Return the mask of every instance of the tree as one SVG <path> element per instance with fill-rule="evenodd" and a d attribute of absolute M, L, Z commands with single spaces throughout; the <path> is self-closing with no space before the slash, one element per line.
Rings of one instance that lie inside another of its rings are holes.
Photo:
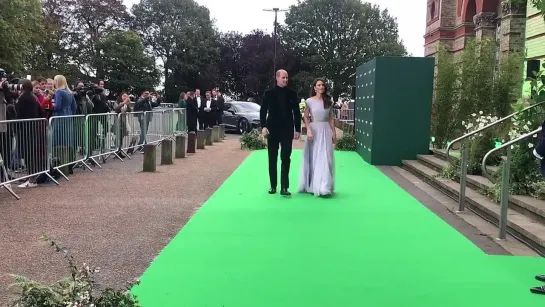
<path fill-rule="evenodd" d="M 145 45 L 150 49 L 154 56 L 160 58 L 163 63 L 163 73 L 165 80 L 165 95 L 168 100 L 173 101 L 177 99 L 179 87 L 192 88 L 208 86 L 216 82 L 218 76 L 214 67 L 219 55 L 219 49 L 218 36 L 213 26 L 209 11 L 206 7 L 198 5 L 194 0 L 142 0 L 139 4 L 135 4 L 131 10 L 135 17 L 132 27 L 142 36 Z"/>
<path fill-rule="evenodd" d="M 65 6 L 63 0 L 44 0 L 42 3 L 42 27 L 34 48 L 26 59 L 25 65 L 25 69 L 30 75 L 51 76 L 58 74 L 81 75 L 78 71 L 77 67 L 68 64 L 67 54 L 62 43 L 67 39 L 67 33 L 65 29 L 67 27 L 69 18 L 69 8 Z"/>
<path fill-rule="evenodd" d="M 108 81 L 110 91 L 114 93 L 128 92 L 139 93 L 146 89 L 150 89 L 156 86 L 159 81 L 159 73 L 155 65 L 155 60 L 150 56 L 146 55 L 142 42 L 138 34 L 132 31 L 114 30 L 106 35 L 96 46 L 103 51 L 101 59 L 101 67 L 103 68 L 105 77 Z"/>
<path fill-rule="evenodd" d="M 220 42 L 220 55 L 218 63 L 219 72 L 222 77 L 219 81 L 222 90 L 231 96 L 238 97 L 242 96 L 243 86 L 241 85 L 243 74 L 240 63 L 241 60 L 240 51 L 242 47 L 243 34 L 236 32 L 227 32 L 220 35 L 219 44 Z"/>
<path fill-rule="evenodd" d="M 0 0 L 0 66 L 9 72 L 22 72 L 26 58 L 28 57 L 34 46 L 42 29 L 42 8 L 40 0 Z"/>
<path fill-rule="evenodd" d="M 253 30 L 251 33 L 244 36 L 238 33 L 228 33 L 221 36 L 220 43 L 221 57 L 219 65 L 221 77 L 226 79 L 221 83 L 227 92 L 234 96 L 243 98 L 248 97 L 256 97 L 259 101 L 265 90 L 273 84 L 274 76 L 273 66 L 274 50 L 274 40 L 272 36 L 260 30 Z M 293 74 L 298 69 L 299 61 L 295 54 L 277 42 L 277 65 L 278 69 L 284 69 Z"/>
<path fill-rule="evenodd" d="M 368 61 L 377 56 L 385 55 L 402 56 L 406 55 L 406 50 L 399 38 L 397 21 L 385 10 L 381 11 L 379 6 L 368 3 L 363 3 L 359 0 L 299 0 L 297 5 L 291 6 L 285 20 L 285 26 L 281 28 L 283 40 L 288 46 L 295 48 L 304 61 L 312 67 L 312 74 L 325 77 L 333 82 L 333 94 L 335 98 L 342 93 L 349 92 L 355 81 L 354 75 L 357 66 Z"/>
<path fill-rule="evenodd" d="M 127 9 L 122 0 L 64 0 L 63 5 L 69 9 L 66 27 L 68 37 L 64 46 L 67 50 L 70 61 L 76 64 L 79 69 L 87 75 L 96 77 L 98 79 L 104 79 L 105 74 L 101 60 L 104 50 L 101 50 L 99 46 L 100 41 L 109 33 L 113 31 L 127 28 L 130 18 Z"/>

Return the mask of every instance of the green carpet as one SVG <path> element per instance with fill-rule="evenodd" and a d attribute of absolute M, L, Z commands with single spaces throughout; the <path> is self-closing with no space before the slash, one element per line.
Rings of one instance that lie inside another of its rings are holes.
<path fill-rule="evenodd" d="M 268 185 L 266 151 L 253 152 L 165 248 L 142 276 L 141 285 L 133 289 L 144 307 L 199 307 L 345 307 L 354 306 L 383 307 L 400 306 L 437 307 L 536 306 L 545 304 L 545 296 L 532 295 L 527 288 L 537 284 L 533 279 L 534 274 L 545 274 L 545 260 L 529 258 L 489 256 L 431 212 L 374 167 L 367 164 L 355 153 L 336 152 L 336 196 L 330 199 L 295 194 L 289 199 L 267 194 Z M 296 191 L 301 152 L 294 152 L 292 159 L 291 190 Z"/>

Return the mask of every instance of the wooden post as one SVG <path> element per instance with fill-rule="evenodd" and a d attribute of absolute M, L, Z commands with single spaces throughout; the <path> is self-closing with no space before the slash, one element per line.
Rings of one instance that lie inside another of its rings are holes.
<path fill-rule="evenodd" d="M 220 142 L 224 140 L 225 138 L 225 126 L 224 124 L 220 124 Z"/>
<path fill-rule="evenodd" d="M 207 129 L 206 127 L 205 134 L 206 138 L 204 139 L 206 140 L 205 143 L 206 146 L 210 146 L 213 145 L 212 136 L 212 128 L 208 127 Z"/>
<path fill-rule="evenodd" d="M 219 126 L 213 126 L 212 131 L 212 141 L 215 142 L 219 142 Z"/>
<path fill-rule="evenodd" d="M 185 135 L 183 135 L 179 134 L 181 135 L 176 135 L 175 153 L 175 157 L 176 159 L 185 158 L 185 153 L 186 153 L 185 149 L 186 145 L 185 146 L 186 140 L 186 139 Z"/>
<path fill-rule="evenodd" d="M 161 143 L 161 165 L 169 165 L 173 164 L 173 142 L 172 140 L 167 138 L 168 139 L 164 139 Z"/>
<path fill-rule="evenodd" d="M 187 146 L 187 153 L 195 153 L 196 151 L 196 139 L 197 137 L 196 132 L 192 131 L 188 133 Z"/>
<path fill-rule="evenodd" d="M 152 144 L 145 144 L 143 147 L 144 156 L 143 161 L 143 172 L 155 172 L 156 170 L 156 146 Z"/>
<path fill-rule="evenodd" d="M 197 133 L 197 149 L 204 149 L 205 147 L 205 131 L 203 130 L 199 130 Z"/>

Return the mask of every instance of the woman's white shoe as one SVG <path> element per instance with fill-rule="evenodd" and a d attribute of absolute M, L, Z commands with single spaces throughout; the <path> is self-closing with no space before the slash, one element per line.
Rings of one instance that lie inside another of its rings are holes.
<path fill-rule="evenodd" d="M 29 181 L 26 182 L 18 186 L 20 188 L 33 188 L 38 186 L 38 184 L 36 183 L 32 183 Z"/>

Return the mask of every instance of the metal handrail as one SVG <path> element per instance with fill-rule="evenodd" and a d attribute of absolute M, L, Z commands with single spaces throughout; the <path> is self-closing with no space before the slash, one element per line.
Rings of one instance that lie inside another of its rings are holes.
<path fill-rule="evenodd" d="M 527 107 L 517 112 L 511 114 L 496 121 L 476 130 L 466 134 L 456 139 L 447 145 L 446 154 L 447 162 L 452 163 L 450 155 L 450 150 L 453 144 L 461 141 L 460 174 L 459 178 L 460 184 L 460 188 L 458 200 L 458 212 L 463 212 L 465 209 L 466 193 L 466 189 L 467 173 L 469 150 L 467 145 L 465 139 L 503 122 L 521 113 L 541 105 L 545 103 L 545 101 L 543 101 Z"/>
<path fill-rule="evenodd" d="M 540 127 L 533 131 L 529 132 L 514 139 L 509 141 L 502 145 L 492 149 L 486 153 L 482 160 L 481 167 L 483 174 L 487 178 L 491 181 L 494 182 L 495 180 L 494 176 L 488 172 L 488 170 L 486 166 L 486 162 L 490 155 L 498 151 L 507 147 L 509 147 L 508 150 L 510 149 L 510 146 L 521 141 L 538 133 L 542 130 L 542 129 L 541 125 Z"/>
<path fill-rule="evenodd" d="M 486 161 L 490 155 L 505 148 L 507 152 L 506 157 L 502 164 L 502 177 L 501 190 L 500 207 L 499 230 L 499 239 L 506 239 L 507 229 L 507 222 L 508 208 L 509 196 L 510 174 L 511 145 L 533 136 L 541 131 L 542 127 L 541 126 L 535 130 L 520 136 L 500 146 L 489 151 L 483 158 L 481 165 L 482 170 L 486 177 L 493 181 L 492 176 L 488 172 L 486 165 Z"/>
<path fill-rule="evenodd" d="M 545 103 L 545 101 L 531 105 L 521 110 L 511 114 L 499 119 L 498 120 L 487 125 L 474 131 L 468 133 L 464 135 L 457 138 L 448 144 L 446 150 L 446 156 L 448 163 L 452 163 L 450 154 L 450 150 L 453 144 L 455 144 L 472 136 L 496 125 L 506 121 L 506 120 L 511 118 L 519 114 L 527 111 L 541 105 Z"/>

